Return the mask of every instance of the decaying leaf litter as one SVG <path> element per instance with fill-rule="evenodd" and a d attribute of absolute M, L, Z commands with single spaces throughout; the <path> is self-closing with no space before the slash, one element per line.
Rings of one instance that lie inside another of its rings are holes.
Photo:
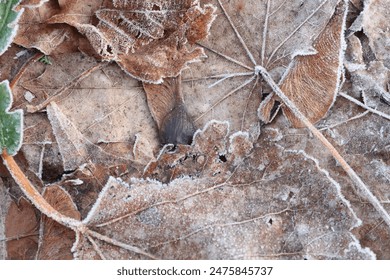
<path fill-rule="evenodd" d="M 292 58 L 296 54 L 314 54 L 315 41 L 326 28 L 338 1 L 263 1 L 259 4 L 245 1 L 212 1 L 217 16 L 211 27 L 210 36 L 198 45 L 204 48 L 207 58 L 182 70 L 182 89 L 185 106 L 197 127 L 203 129 L 197 133 L 192 146 L 178 145 L 173 153 L 168 146 L 160 150 L 156 128 L 146 103 L 142 85 L 125 74 L 115 64 L 109 64 L 81 79 L 76 78 L 98 64 L 83 36 L 71 29 L 80 42 L 80 53 L 73 53 L 75 49 L 66 38 L 51 53 L 52 66 L 30 63 L 14 89 L 14 108 L 40 105 L 51 95 L 61 92 L 46 112 L 25 113 L 25 139 L 18 160 L 26 172 L 34 173 L 37 187 L 55 188 L 57 184 L 69 193 L 93 235 L 78 234 L 73 250 L 75 258 L 325 258 L 387 258 L 388 229 L 376 212 L 354 189 L 353 185 L 336 162 L 306 130 L 292 128 L 285 118 L 278 115 L 272 124 L 261 125 L 257 112 L 261 100 L 272 95 L 272 90 L 258 74 L 259 66 L 266 68 L 276 82 L 282 81 L 301 59 L 314 59 L 309 56 Z M 362 109 L 339 96 L 325 119 L 316 124 L 386 207 L 388 198 L 389 166 L 389 129 L 385 119 Z M 385 101 L 387 94 L 387 61 L 377 43 L 376 33 L 363 32 L 369 30 L 386 29 L 383 22 L 364 24 L 364 16 L 382 11 L 374 6 L 387 4 L 365 1 L 362 14 L 357 0 L 350 5 L 346 34 L 347 49 L 344 63 L 346 70 L 343 75 L 335 75 L 334 88 L 342 81 L 341 94 L 359 99 L 383 114 L 390 113 Z M 8 195 L 21 195 L 6 176 Z M 61 1 L 49 1 L 38 9 L 44 11 L 46 4 L 61 10 Z M 39 237 L 41 249 L 51 240 L 50 233 Z M 291 30 L 287 30 L 280 18 L 291 17 Z M 12 60 L 19 47 L 13 45 L 7 52 Z M 109 215 L 113 204 L 124 205 Z M 27 91 L 34 96 L 31 103 L 27 101 Z M 50 252 L 46 256 L 66 257 Z M 57 243 L 53 250 L 66 245 Z"/>

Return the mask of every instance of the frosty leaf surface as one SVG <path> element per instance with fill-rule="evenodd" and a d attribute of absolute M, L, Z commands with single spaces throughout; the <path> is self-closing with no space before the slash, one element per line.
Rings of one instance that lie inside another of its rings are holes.
<path fill-rule="evenodd" d="M 253 146 L 247 133 L 238 133 L 230 134 L 228 124 L 221 122 L 212 122 L 195 135 L 194 143 L 189 149 L 161 155 L 158 160 L 160 167 L 165 167 L 164 174 L 155 168 L 150 178 L 156 179 L 132 179 L 126 182 L 119 179 L 110 178 L 84 222 L 89 227 L 99 233 L 126 244 L 140 248 L 158 258 L 167 259 L 236 259 L 259 258 L 293 259 L 312 258 L 373 258 L 374 254 L 370 250 L 362 248 L 349 231 L 360 223 L 351 207 L 337 191 L 337 183 L 329 179 L 328 174 L 316 166 L 316 162 L 305 155 L 291 152 L 283 156 L 283 161 L 275 160 L 284 154 L 283 150 L 273 145 L 274 139 L 262 139 L 264 150 L 253 150 Z M 79 238 L 75 245 L 75 257 L 83 259 L 100 258 L 101 254 L 107 259 L 143 259 L 145 256 L 97 240 L 94 245 L 85 238 Z M 156 178 L 170 176 L 169 183 L 163 183 Z M 300 180 L 293 174 L 299 170 L 311 170 L 301 173 Z"/>
<path fill-rule="evenodd" d="M 258 2 L 228 1 L 212 1 L 218 8 L 218 16 L 211 28 L 211 36 L 200 44 L 205 47 L 208 58 L 201 64 L 194 64 L 191 70 L 183 73 L 187 82 L 184 90 L 185 100 L 197 105 L 189 107 L 190 112 L 200 125 L 212 119 L 229 120 L 234 130 L 252 130 L 258 121 L 257 110 L 265 97 L 271 98 L 272 91 L 267 84 L 263 83 L 256 68 L 257 65 L 264 67 L 278 84 L 283 80 L 286 85 L 284 89 L 291 100 L 303 111 L 313 115 L 313 121 L 317 121 L 323 116 L 334 101 L 339 82 L 342 45 L 343 24 L 346 11 L 346 1 L 262 1 Z M 332 46 L 334 57 L 325 65 L 327 54 L 321 52 L 330 49 L 326 46 Z M 329 74 L 328 84 L 321 84 L 321 69 Z M 332 28 L 327 27 L 332 21 L 332 15 L 335 22 Z M 315 94 L 318 90 L 322 94 L 320 99 Z M 333 39 L 337 42 L 334 46 L 330 43 Z M 272 111 L 272 104 L 267 110 Z M 289 120 L 294 119 L 289 113 Z M 333 16 L 337 5 L 337 13 Z M 297 86 L 302 88 L 292 90 Z M 238 46 L 231 49 L 231 45 Z M 287 84 L 291 85 L 289 90 Z M 288 26 L 284 25 L 288 21 Z"/>

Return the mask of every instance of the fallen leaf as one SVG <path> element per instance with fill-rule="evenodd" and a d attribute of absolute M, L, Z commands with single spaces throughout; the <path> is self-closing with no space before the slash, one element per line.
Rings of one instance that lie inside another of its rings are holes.
<path fill-rule="evenodd" d="M 46 22 L 51 16 L 59 12 L 57 1 L 47 1 L 44 3 L 39 3 L 43 5 L 34 5 L 34 6 L 24 10 L 20 20 L 18 33 L 14 41 L 17 44 L 25 47 L 26 48 L 35 48 L 47 55 L 60 51 L 65 51 L 69 52 L 77 50 L 78 48 L 75 43 L 79 43 L 80 39 L 77 37 L 81 37 L 71 28 L 64 24 L 55 26 L 53 25 L 48 25 Z"/>
<path fill-rule="evenodd" d="M 192 138 L 195 131 L 195 127 L 193 121 L 190 117 L 184 104 L 181 83 L 181 78 L 179 75 L 178 77 L 166 78 L 162 84 L 151 84 L 143 83 L 144 91 L 145 89 L 149 109 L 156 123 L 159 130 L 159 136 L 161 144 L 189 144 L 192 142 Z"/>
<path fill-rule="evenodd" d="M 101 55 L 103 59 L 115 60 L 121 67 L 125 71 L 132 76 L 145 82 L 161 83 L 164 77 L 177 76 L 187 64 L 198 60 L 205 55 L 200 47 L 191 49 L 187 46 L 187 42 L 193 44 L 207 36 L 211 23 L 215 19 L 213 6 L 205 5 L 202 9 L 197 1 L 191 0 L 176 2 L 160 0 L 138 2 L 116 1 L 101 7 L 101 1 L 97 1 L 85 8 L 80 1 L 73 1 L 64 5 L 60 5 L 62 9 L 60 13 L 51 17 L 48 23 L 66 23 L 77 28 L 79 32 L 85 35 L 89 40 L 97 53 Z M 93 25 L 88 19 L 95 15 L 99 20 L 99 24 Z"/>
<path fill-rule="evenodd" d="M 326 27 L 316 39 L 313 44 L 314 54 L 297 54 L 291 63 L 286 73 L 280 82 L 280 88 L 285 94 L 312 123 L 316 123 L 326 115 L 329 109 L 333 104 L 339 89 L 340 79 L 343 72 L 343 56 L 345 45 L 344 39 L 345 21 L 347 10 L 347 3 L 341 0 L 332 17 Z M 271 111 L 277 98 L 275 97 L 266 100 L 272 104 L 261 104 L 259 110 L 260 117 L 264 122 L 269 122 L 271 118 Z M 282 106 L 283 113 L 291 123 L 293 127 L 304 127 L 304 125 L 287 106 Z"/>
<path fill-rule="evenodd" d="M 75 232 L 68 228 L 43 215 L 42 214 L 41 220 L 39 244 L 37 256 L 37 259 L 50 260 L 54 260 L 73 259 L 71 251 L 72 245 L 75 241 Z M 68 217 L 78 220 L 80 220 L 80 214 L 77 209 L 70 196 L 62 187 L 56 185 L 47 187 L 44 191 L 43 196 L 49 204 L 55 208 L 59 212 Z"/>
<path fill-rule="evenodd" d="M 6 219 L 5 230 L 6 238 L 10 239 L 7 243 L 7 258 L 15 260 L 28 260 L 35 259 L 35 255 L 38 247 L 38 236 L 39 222 L 33 205 L 24 198 L 23 197 L 17 202 L 12 201 L 9 207 Z"/>
<path fill-rule="evenodd" d="M 157 180 L 133 178 L 127 182 L 114 178 L 110 178 L 84 222 L 89 227 L 101 235 L 91 241 L 85 238 L 79 238 L 75 245 L 75 257 L 82 259 L 93 259 L 102 257 L 110 259 L 138 259 L 149 258 L 144 254 L 131 251 L 135 247 L 162 259 L 236 259 L 259 258 L 293 259 L 314 258 L 352 258 L 352 259 L 376 257 L 370 250 L 363 248 L 349 231 L 360 223 L 355 213 L 338 190 L 339 185 L 319 166 L 317 161 L 300 152 L 288 152 L 287 158 L 282 149 L 274 146 L 272 139 L 261 138 L 263 149 L 253 151 L 249 135 L 244 133 L 236 133 L 229 136 L 227 123 L 213 122 L 195 136 L 194 143 L 186 153 L 180 153 L 182 160 L 177 160 L 175 165 L 164 164 L 167 168 L 178 169 L 175 177 L 167 184 L 163 184 Z M 304 170 L 299 177 L 295 176 L 298 170 Z M 283 155 L 283 161 L 275 160 Z M 102 236 L 110 237 L 104 241 Z M 202 156 L 204 160 L 196 160 Z"/>
<path fill-rule="evenodd" d="M 71 171 L 90 161 L 108 165 L 113 165 L 116 163 L 132 163 L 129 159 L 117 157 L 117 158 L 107 153 L 102 149 L 91 142 L 83 136 L 66 116 L 62 112 L 59 108 L 53 101 L 47 109 L 49 119 L 53 128 L 55 136 L 57 140 L 63 161 L 65 171 Z"/>
<path fill-rule="evenodd" d="M 389 47 L 390 37 L 390 24 L 388 20 L 388 16 L 386 11 L 390 8 L 390 2 L 383 0 L 369 0 L 365 2 L 363 13 L 363 28 L 364 32 L 369 39 L 369 43 L 371 48 L 375 54 L 376 58 L 384 62 L 384 63 L 389 69 L 390 65 Z"/>

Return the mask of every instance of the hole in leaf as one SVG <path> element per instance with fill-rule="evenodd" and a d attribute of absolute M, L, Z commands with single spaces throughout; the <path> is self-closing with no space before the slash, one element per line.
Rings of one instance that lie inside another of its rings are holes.
<path fill-rule="evenodd" d="M 271 226 L 273 223 L 273 221 L 271 217 L 268 221 L 268 222 Z"/>
<path fill-rule="evenodd" d="M 222 162 L 226 162 L 227 160 L 226 156 L 224 155 L 219 155 L 219 160 Z"/>
<path fill-rule="evenodd" d="M 153 11 L 160 11 L 161 10 L 159 6 L 155 4 L 154 4 L 152 8 Z"/>

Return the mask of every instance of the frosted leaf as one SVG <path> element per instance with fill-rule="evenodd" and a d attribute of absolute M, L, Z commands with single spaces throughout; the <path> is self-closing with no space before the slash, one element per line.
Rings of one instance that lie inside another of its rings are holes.
<path fill-rule="evenodd" d="M 141 259 L 148 258 L 145 252 L 161 259 L 240 259 L 255 258 L 300 259 L 304 258 L 321 259 L 353 258 L 370 259 L 376 257 L 369 249 L 363 248 L 350 231 L 358 225 L 359 220 L 351 206 L 339 192 L 339 185 L 319 166 L 317 161 L 298 153 L 287 152 L 275 146 L 273 141 L 261 141 L 263 149 L 252 150 L 247 133 L 237 133 L 230 135 L 227 122 L 210 122 L 204 129 L 196 132 L 193 146 L 179 146 L 175 152 L 162 152 L 156 162 L 149 164 L 152 178 L 144 179 L 133 178 L 126 181 L 111 177 L 101 192 L 95 204 L 83 222 L 101 236 L 107 236 L 119 242 L 121 246 L 114 246 L 101 238 L 90 240 L 81 236 L 77 240 L 74 247 L 76 257 L 82 259 Z M 256 167 L 272 158 L 266 168 L 259 172 Z M 124 245 L 141 249 L 144 253 L 127 250 Z M 293 175 L 301 170 L 300 177 Z M 164 184 L 166 176 L 171 178 Z"/>
<path fill-rule="evenodd" d="M 78 50 L 74 46 L 75 44 L 82 45 L 72 29 L 65 25 L 54 26 L 46 24 L 46 20 L 58 12 L 58 5 L 53 1 L 42 1 L 32 7 L 26 8 L 20 20 L 19 27 L 20 27 L 14 41 L 15 43 L 28 48 L 35 48 L 47 55 L 55 53 L 57 51 L 67 51 Z M 23 1 L 26 2 L 35 2 L 33 1 Z"/>
<path fill-rule="evenodd" d="M 147 1 L 115 1 L 111 3 L 107 2 L 102 6 L 100 1 L 95 1 L 88 9 L 83 6 L 82 1 L 73 1 L 61 5 L 61 12 L 50 19 L 48 23 L 65 23 L 75 27 L 87 37 L 95 51 L 104 59 L 115 60 L 129 75 L 146 82 L 160 83 L 164 77 L 177 76 L 187 64 L 198 60 L 205 55 L 200 47 L 189 48 L 188 43 L 193 44 L 207 36 L 211 23 L 215 18 L 213 6 L 209 5 L 200 6 L 199 2 L 194 0 L 179 1 L 149 0 Z M 88 19 L 95 15 L 99 21 L 97 25 L 92 25 Z"/>
<path fill-rule="evenodd" d="M 315 50 L 315 54 L 300 55 L 295 56 L 285 74 L 280 82 L 280 88 L 296 105 L 300 111 L 314 124 L 324 117 L 334 102 L 339 88 L 340 80 L 343 70 L 343 57 L 345 46 L 344 38 L 345 24 L 345 20 L 347 12 L 347 3 L 342 1 L 338 5 L 332 17 L 324 29 L 316 39 L 313 44 Z M 282 105 L 282 109 L 285 115 L 294 127 L 305 127 L 301 122 L 288 107 Z M 271 115 L 272 106 L 263 103 L 259 107 L 260 118 L 267 122 L 270 120 L 266 117 Z M 268 107 L 268 112 L 262 110 L 262 106 Z M 273 104 L 277 98 L 267 100 Z"/>
<path fill-rule="evenodd" d="M 383 61 L 386 67 L 390 67 L 390 58 L 389 54 L 390 46 L 390 24 L 388 18 L 388 10 L 390 9 L 390 5 L 389 1 L 383 0 L 376 1 L 372 0 L 367 0 L 369 1 L 365 1 L 365 7 L 363 13 L 363 28 L 364 32 L 369 39 L 369 43 L 371 48 L 375 54 L 376 58 Z"/>
<path fill-rule="evenodd" d="M 195 105 L 188 108 L 190 115 L 195 118 L 197 126 L 202 126 L 210 119 L 229 120 L 234 131 L 252 129 L 259 122 L 257 110 L 263 100 L 268 113 L 272 111 L 274 98 L 262 100 L 273 91 L 263 82 L 256 66 L 263 66 L 275 81 L 281 85 L 282 76 L 286 87 L 292 86 L 286 93 L 298 107 L 314 122 L 324 117 L 335 99 L 342 70 L 343 38 L 347 1 L 328 0 L 322 1 L 263 1 L 259 2 L 237 1 L 220 1 L 211 1 L 218 9 L 218 16 L 211 28 L 211 35 L 200 44 L 205 48 L 208 59 L 200 64 L 194 64 L 189 71 L 183 72 L 185 100 Z M 296 126 L 298 123 L 286 109 L 289 118 Z M 270 120 L 264 111 L 261 118 Z M 301 87 L 295 91 L 292 87 Z M 325 74 L 328 78 L 322 79 Z M 300 74 L 303 78 L 297 78 Z"/>
<path fill-rule="evenodd" d="M 59 107 L 53 101 L 48 108 L 48 116 L 57 140 L 63 161 L 65 170 L 75 170 L 80 166 L 90 161 L 97 163 L 111 164 L 116 161 L 128 162 L 128 160 L 124 158 L 116 158 L 109 154 L 99 147 L 95 145 L 83 136 L 69 119 L 64 115 Z"/>

